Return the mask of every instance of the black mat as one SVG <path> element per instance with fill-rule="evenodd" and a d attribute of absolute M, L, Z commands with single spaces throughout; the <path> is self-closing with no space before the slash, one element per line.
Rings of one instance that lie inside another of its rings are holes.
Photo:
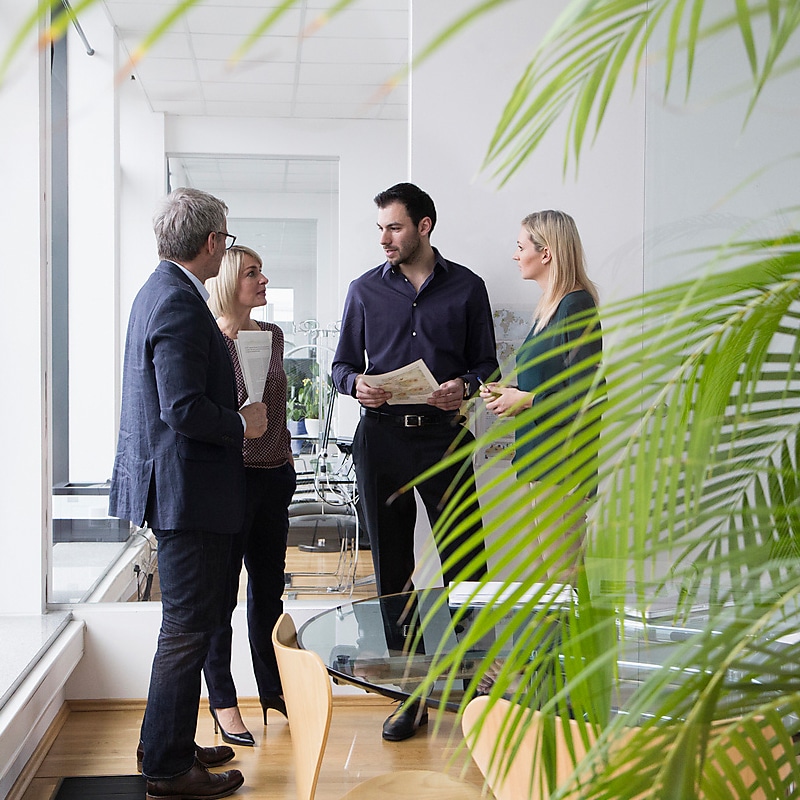
<path fill-rule="evenodd" d="M 142 775 L 111 776 L 75 777 L 64 778 L 53 800 L 83 800 L 90 797 L 96 800 L 102 800 L 106 798 L 113 800 L 143 800 L 146 793 L 146 782 Z"/>

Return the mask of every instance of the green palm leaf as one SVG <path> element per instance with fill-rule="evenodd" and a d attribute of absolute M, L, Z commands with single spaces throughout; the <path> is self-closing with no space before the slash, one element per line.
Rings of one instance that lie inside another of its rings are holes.
<path fill-rule="evenodd" d="M 596 134 L 605 116 L 608 103 L 629 60 L 634 71 L 634 84 L 648 45 L 660 34 L 662 22 L 665 26 L 665 94 L 669 94 L 677 58 L 685 51 L 687 97 L 690 90 L 698 42 L 728 30 L 739 30 L 752 75 L 752 95 L 746 119 L 750 116 L 766 82 L 776 72 L 797 69 L 797 60 L 781 62 L 800 24 L 800 1 L 756 3 L 745 0 L 733 0 L 733 13 L 703 24 L 704 0 L 659 0 L 650 3 L 637 0 L 573 0 L 537 48 L 522 77 L 514 89 L 489 144 L 483 168 L 490 169 L 501 186 L 521 167 L 562 112 L 569 111 L 568 132 L 564 155 L 565 170 L 572 158 L 577 167 L 588 127 L 593 120 Z M 762 15 L 769 18 L 769 41 L 759 60 L 753 27 Z"/>

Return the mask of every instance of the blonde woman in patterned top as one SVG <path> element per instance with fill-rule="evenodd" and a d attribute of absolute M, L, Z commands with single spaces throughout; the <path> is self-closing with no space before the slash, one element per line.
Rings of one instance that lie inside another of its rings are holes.
<path fill-rule="evenodd" d="M 285 557 L 289 523 L 288 508 L 295 490 L 296 480 L 286 421 L 286 397 L 287 381 L 283 365 L 284 339 L 282 330 L 276 325 L 250 319 L 252 309 L 265 305 L 268 279 L 262 272 L 263 261 L 251 248 L 235 245 L 226 251 L 218 276 L 207 283 L 211 296 L 209 304 L 227 345 L 236 375 L 238 399 L 240 406 L 248 399 L 234 341 L 241 330 L 266 330 L 272 333 L 272 349 L 262 401 L 267 406 L 268 427 L 261 438 L 245 440 L 243 449 L 246 478 L 246 509 L 244 526 L 232 542 L 227 604 L 223 611 L 221 624 L 213 636 L 204 671 L 215 730 L 220 729 L 225 742 L 253 747 L 255 740 L 244 724 L 238 708 L 236 691 L 230 667 L 232 636 L 231 617 L 236 608 L 242 563 L 247 569 L 247 614 L 249 639 L 255 676 L 266 725 L 269 707 L 286 715 L 279 675 L 271 642 L 271 632 L 283 609 Z"/>

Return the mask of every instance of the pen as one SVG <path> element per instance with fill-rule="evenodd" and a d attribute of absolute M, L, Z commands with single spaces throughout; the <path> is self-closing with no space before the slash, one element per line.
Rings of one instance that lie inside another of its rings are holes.
<path fill-rule="evenodd" d="M 500 397 L 501 393 L 490 388 L 478 377 L 478 382 L 481 388 L 486 390 L 494 397 Z"/>

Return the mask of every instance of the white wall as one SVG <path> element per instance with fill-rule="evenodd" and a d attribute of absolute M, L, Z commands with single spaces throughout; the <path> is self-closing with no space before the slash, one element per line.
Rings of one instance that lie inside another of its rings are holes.
<path fill-rule="evenodd" d="M 366 120 L 335 120 L 317 121 L 269 119 L 259 120 L 259 126 L 247 125 L 236 119 L 181 117 L 168 117 L 166 132 L 166 146 L 170 153 L 256 154 L 338 157 L 340 165 L 339 236 L 339 266 L 336 299 L 340 309 L 350 280 L 381 261 L 381 252 L 375 234 L 374 206 L 371 200 L 378 191 L 405 177 L 407 160 L 407 132 L 405 122 Z"/>
<path fill-rule="evenodd" d="M 116 41 L 101 6 L 97 4 L 81 13 L 81 25 L 95 52 L 89 57 L 80 38 L 71 31 L 67 39 L 68 55 L 69 127 L 69 351 L 70 409 L 69 414 L 70 456 L 69 477 L 72 482 L 100 482 L 109 477 L 118 420 L 115 411 L 115 360 L 116 265 L 118 170 L 117 100 L 114 85 L 116 74 Z"/>
<path fill-rule="evenodd" d="M 529 212 L 554 207 L 572 214 L 578 225 L 587 253 L 590 277 L 598 284 L 602 302 L 638 291 L 642 284 L 641 234 L 643 221 L 644 169 L 644 80 L 631 98 L 625 79 L 595 146 L 584 154 L 577 178 L 563 176 L 564 126 L 558 123 L 530 160 L 505 187 L 498 190 L 490 175 L 478 173 L 497 121 L 537 42 L 536 35 L 544 35 L 566 2 L 509 2 L 471 26 L 413 73 L 411 113 L 411 180 L 426 189 L 436 202 L 439 219 L 432 240 L 446 256 L 469 266 L 485 278 L 494 308 L 525 305 L 532 311 L 539 294 L 534 282 L 521 283 L 516 263 L 512 259 L 521 220 Z M 463 7 L 457 2 L 430 3 L 415 2 L 413 16 L 413 45 L 416 53 Z"/>
<path fill-rule="evenodd" d="M 86 624 L 83 658 L 72 673 L 65 687 L 67 699 L 138 699 L 147 697 L 151 664 L 156 648 L 161 615 L 160 604 L 154 603 L 83 604 L 75 610 L 74 617 Z M 232 669 L 238 693 L 240 697 L 258 697 L 258 691 L 254 679 L 247 635 L 246 609 L 239 605 L 233 616 L 234 637 L 232 652 Z M 333 600 L 321 605 L 313 601 L 293 600 L 286 603 L 286 609 L 292 616 L 298 628 L 310 617 L 333 605 Z M 336 694 L 362 693 L 358 688 L 340 686 L 333 688 Z M 208 731 L 200 733 L 201 741 L 208 740 Z M 207 695 L 205 683 L 202 694 Z"/>
<path fill-rule="evenodd" d="M 166 185 L 165 169 L 164 114 L 151 112 L 139 83 L 125 75 L 116 86 L 119 108 L 119 152 L 117 212 L 118 241 L 115 255 L 117 268 L 116 279 L 115 371 L 115 397 L 114 410 L 115 428 L 112 447 L 116 446 L 116 427 L 118 423 L 123 349 L 130 308 L 136 293 L 158 263 L 157 249 L 152 231 L 152 218 L 158 198 L 164 194 Z M 111 462 L 104 464 L 103 476 L 110 476 Z"/>
<path fill-rule="evenodd" d="M 27 38 L 0 90 L 0 118 L 2 122 L 2 146 L 0 150 L 0 173 L 3 177 L 3 190 L 0 194 L 0 213 L 7 227 L 4 239 L 3 314 L 5 333 L 0 350 L 0 372 L 4 377 L 4 390 L 0 394 L 0 417 L 2 421 L 4 462 L 0 483 L 0 546 L 7 563 L 0 586 L 0 613 L 39 613 L 45 605 L 44 568 L 49 511 L 49 453 L 47 435 L 47 378 L 49 371 L 48 231 L 44 203 L 47 188 L 45 155 L 40 144 L 46 140 L 47 112 L 43 104 L 48 73 L 36 43 L 36 29 Z M 31 1 L 20 3 L 3 0 L 1 12 L 0 53 L 5 54 L 13 36 L 36 4 Z"/>

